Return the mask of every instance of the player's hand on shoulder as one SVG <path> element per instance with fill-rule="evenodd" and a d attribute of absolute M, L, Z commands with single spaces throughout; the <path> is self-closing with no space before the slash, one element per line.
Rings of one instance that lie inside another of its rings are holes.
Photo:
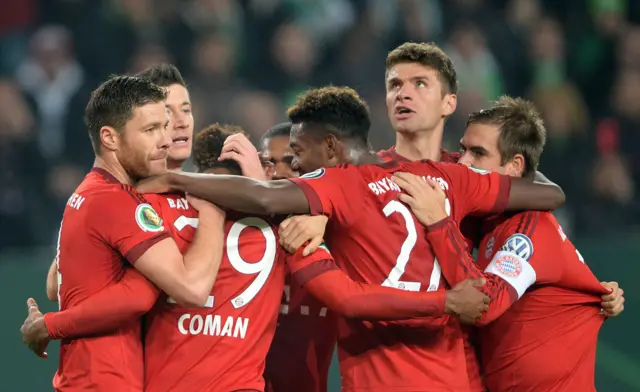
<path fill-rule="evenodd" d="M 601 285 L 605 288 L 611 291 L 610 293 L 602 296 L 602 300 L 601 305 L 603 313 L 606 317 L 615 317 L 619 315 L 624 309 L 624 305 L 625 299 L 623 295 L 624 291 L 620 288 L 618 282 L 601 282 Z"/>
<path fill-rule="evenodd" d="M 236 161 L 240 167 L 244 176 L 261 181 L 267 180 L 267 177 L 258 153 L 255 147 L 247 137 L 247 136 L 241 133 L 239 133 L 227 137 L 224 143 L 221 154 L 219 158 L 220 161 L 230 159 Z"/>
<path fill-rule="evenodd" d="M 328 218 L 323 215 L 316 216 L 300 215 L 296 215 L 288 218 L 280 224 L 279 229 L 280 243 L 289 253 L 294 253 L 309 240 L 309 243 L 302 252 L 304 257 L 316 251 L 318 247 L 322 244 Z"/>
<path fill-rule="evenodd" d="M 446 313 L 457 317 L 463 322 L 469 324 L 473 324 L 481 317 L 483 313 L 487 311 L 490 298 L 479 290 L 485 283 L 485 279 L 468 279 L 459 283 L 454 287 L 446 292 L 445 309 Z"/>
<path fill-rule="evenodd" d="M 446 196 L 441 186 L 437 183 L 428 179 L 426 180 L 420 177 L 410 173 L 399 172 L 394 174 L 392 180 L 405 192 L 398 195 L 399 200 L 409 205 L 414 214 L 423 225 L 427 226 L 438 222 L 448 216 L 445 206 Z"/>
<path fill-rule="evenodd" d="M 46 327 L 43 314 L 39 310 L 38 306 L 34 299 L 30 298 L 27 301 L 28 315 L 20 330 L 23 342 L 37 355 L 42 358 L 47 358 L 46 349 L 50 340 L 50 336 Z"/>
<path fill-rule="evenodd" d="M 226 217 L 226 212 L 222 209 L 214 204 L 189 194 L 187 194 L 186 197 L 189 205 L 199 212 L 199 220 L 200 224 L 210 224 L 218 226 L 223 223 Z"/>
<path fill-rule="evenodd" d="M 136 185 L 136 191 L 142 194 L 155 193 L 167 193 L 175 191 L 172 185 L 172 179 L 173 173 L 169 173 L 153 176 L 140 180 Z"/>

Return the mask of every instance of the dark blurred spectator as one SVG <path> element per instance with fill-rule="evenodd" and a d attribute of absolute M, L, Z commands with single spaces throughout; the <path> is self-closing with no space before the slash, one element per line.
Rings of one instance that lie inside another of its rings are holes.
<path fill-rule="evenodd" d="M 2 224 L 2 235 L 0 235 L 0 249 L 12 246 L 27 246 L 31 244 L 41 242 L 47 234 L 47 229 L 51 220 L 42 202 L 46 172 L 44 160 L 37 146 L 36 139 L 36 121 L 18 87 L 11 81 L 7 79 L 0 79 L 0 184 L 0 220 Z"/>
<path fill-rule="evenodd" d="M 61 26 L 45 26 L 40 29 L 31 37 L 28 57 L 19 67 L 16 74 L 16 79 L 19 84 L 33 102 L 38 126 L 38 131 L 36 137 L 42 155 L 52 162 L 62 158 L 65 153 L 75 151 L 88 145 L 87 143 L 78 143 L 77 136 L 78 130 L 70 127 L 67 121 L 72 105 L 85 105 L 74 99 L 78 94 L 82 94 L 87 83 L 84 71 L 76 60 L 73 48 L 72 36 L 68 30 Z"/>

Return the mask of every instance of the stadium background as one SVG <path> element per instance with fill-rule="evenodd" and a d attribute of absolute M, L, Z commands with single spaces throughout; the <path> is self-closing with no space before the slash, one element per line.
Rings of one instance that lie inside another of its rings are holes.
<path fill-rule="evenodd" d="M 46 300 L 44 285 L 63 205 L 93 161 L 91 149 L 81 116 L 90 90 L 109 74 L 138 71 L 161 60 L 177 63 L 190 84 L 197 129 L 213 121 L 241 124 L 256 140 L 269 127 L 285 119 L 284 110 L 304 88 L 331 83 L 348 85 L 357 89 L 369 102 L 374 123 L 371 140 L 375 148 L 389 147 L 395 139 L 384 106 L 384 60 L 386 52 L 405 40 L 438 42 L 455 61 L 461 85 L 457 110 L 445 130 L 446 147 L 455 150 L 467 115 L 504 93 L 532 98 L 544 115 L 549 135 L 540 170 L 564 188 L 569 202 L 556 213 L 591 267 L 602 280 L 618 280 L 625 289 L 628 307 L 620 319 L 608 321 L 602 329 L 597 364 L 597 383 L 600 391 L 640 391 L 640 345 L 635 328 L 640 320 L 640 313 L 634 306 L 637 294 L 640 205 L 640 1 L 608 0 L 314 0 L 24 0 L 2 2 L 0 9 L 0 278 L 0 297 L 4 299 L 0 332 L 3 337 L 0 391 L 19 392 L 48 391 L 57 360 L 56 343 L 49 350 L 50 360 L 39 360 L 21 345 L 18 330 L 26 314 L 25 298 L 33 295 L 46 311 L 56 308 Z M 332 391 L 338 391 L 339 376 L 332 372 Z"/>

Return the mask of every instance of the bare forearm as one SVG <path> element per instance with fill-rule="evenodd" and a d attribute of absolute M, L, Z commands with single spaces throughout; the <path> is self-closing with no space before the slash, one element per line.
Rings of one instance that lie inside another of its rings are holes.
<path fill-rule="evenodd" d="M 173 173 L 170 177 L 171 187 L 177 191 L 188 193 L 226 208 L 244 212 L 266 215 L 273 214 L 309 213 L 309 205 L 303 191 L 296 185 L 288 180 L 266 181 L 259 181 L 239 176 L 214 175 L 187 173 Z"/>
<path fill-rule="evenodd" d="M 552 210 L 562 206 L 565 201 L 565 196 L 563 190 L 556 184 L 549 182 L 532 182 L 530 178 L 513 178 L 512 180 L 509 200 L 506 210 L 539 210 L 541 211 Z"/>
<path fill-rule="evenodd" d="M 193 291 L 198 298 L 205 298 L 209 295 L 217 277 L 218 272 L 222 258 L 222 254 L 224 238 L 224 226 L 218 222 L 208 222 L 201 218 L 199 227 L 197 230 L 193 242 L 184 256 L 184 262 L 188 289 Z"/>

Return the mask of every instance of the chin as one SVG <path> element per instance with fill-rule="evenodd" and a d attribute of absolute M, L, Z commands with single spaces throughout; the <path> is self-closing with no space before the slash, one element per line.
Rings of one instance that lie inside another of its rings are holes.
<path fill-rule="evenodd" d="M 184 152 L 174 152 L 172 153 L 170 152 L 167 158 L 167 160 L 173 163 L 179 163 L 180 165 L 185 162 L 190 158 L 190 153 L 191 152 L 188 151 Z"/>
<path fill-rule="evenodd" d="M 151 161 L 146 169 L 147 169 L 147 175 L 145 176 L 152 176 L 162 174 L 167 172 L 167 165 L 166 160 L 154 160 L 156 161 Z"/>

